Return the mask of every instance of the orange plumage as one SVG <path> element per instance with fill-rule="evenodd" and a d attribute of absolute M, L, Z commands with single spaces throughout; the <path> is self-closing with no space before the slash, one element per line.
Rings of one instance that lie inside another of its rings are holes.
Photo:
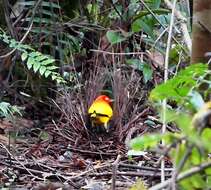
<path fill-rule="evenodd" d="M 111 105 L 110 105 L 112 101 L 108 96 L 104 95 L 101 95 L 97 97 L 91 105 L 88 110 L 88 114 L 89 114 L 91 120 L 92 126 L 103 126 L 106 130 L 108 133 L 108 123 L 112 117 L 113 115 L 113 111 Z"/>

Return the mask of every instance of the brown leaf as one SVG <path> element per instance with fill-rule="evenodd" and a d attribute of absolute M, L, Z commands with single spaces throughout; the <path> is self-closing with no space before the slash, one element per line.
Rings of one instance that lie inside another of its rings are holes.
<path fill-rule="evenodd" d="M 160 67 L 163 67 L 165 61 L 164 58 L 163 54 L 159 53 L 161 52 L 155 51 L 153 52 L 148 52 L 149 57 L 153 62 L 154 64 Z"/>
<path fill-rule="evenodd" d="M 77 167 L 82 169 L 86 167 L 86 162 L 84 160 L 74 157 L 73 158 L 74 167 Z"/>

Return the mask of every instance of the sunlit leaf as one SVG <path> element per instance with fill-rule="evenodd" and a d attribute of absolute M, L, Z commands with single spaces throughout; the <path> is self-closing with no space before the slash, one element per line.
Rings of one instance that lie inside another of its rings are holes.
<path fill-rule="evenodd" d="M 145 148 L 153 147 L 158 144 L 159 141 L 161 140 L 162 136 L 161 134 L 148 134 L 150 135 L 145 135 L 141 137 L 137 137 L 137 138 L 131 140 L 130 144 L 130 148 L 131 147 L 135 150 L 141 150 Z"/>
<path fill-rule="evenodd" d="M 194 147 L 192 150 L 191 157 L 190 155 L 191 162 L 193 165 L 197 165 L 200 164 L 201 160 L 201 156 L 199 150 Z"/>
<path fill-rule="evenodd" d="M 24 61 L 28 58 L 28 54 L 25 52 L 21 54 L 21 58 L 23 62 Z"/>
<path fill-rule="evenodd" d="M 43 75 L 46 70 L 46 67 L 45 66 L 41 66 L 39 70 L 40 74 Z"/>
<path fill-rule="evenodd" d="M 46 70 L 46 72 L 44 74 L 45 77 L 47 78 L 52 72 L 53 71 Z"/>
<path fill-rule="evenodd" d="M 35 63 L 34 59 L 30 57 L 29 57 L 26 64 L 28 69 L 31 69 L 32 67 Z"/>
<path fill-rule="evenodd" d="M 188 95 L 189 98 L 190 96 L 189 102 L 190 100 L 191 105 L 192 104 L 195 109 L 195 110 L 199 110 L 204 104 L 204 101 L 201 95 L 201 94 L 196 91 L 192 90 Z"/>
<path fill-rule="evenodd" d="M 173 78 L 168 80 L 165 84 L 161 84 L 151 91 L 150 96 L 150 100 L 155 101 L 160 101 L 166 98 L 172 100 L 176 101 L 180 101 L 182 98 L 186 97 L 193 87 L 194 86 L 196 85 L 197 81 L 196 82 L 196 77 L 200 77 L 204 75 L 206 73 L 207 69 L 207 65 L 205 64 L 192 64 L 192 65 L 183 70 L 179 72 L 177 76 Z"/>
<path fill-rule="evenodd" d="M 36 73 L 39 69 L 41 65 L 40 62 L 34 62 L 33 67 L 34 72 Z"/>

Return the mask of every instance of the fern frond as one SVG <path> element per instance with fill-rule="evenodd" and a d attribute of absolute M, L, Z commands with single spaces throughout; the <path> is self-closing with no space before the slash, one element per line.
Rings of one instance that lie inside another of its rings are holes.
<path fill-rule="evenodd" d="M 26 62 L 26 66 L 30 71 L 30 69 L 33 70 L 34 73 L 38 73 L 37 72 L 42 76 L 46 77 L 46 78 L 50 76 L 52 80 L 56 81 L 58 84 L 62 83 L 66 83 L 66 82 L 60 74 L 56 71 L 58 68 L 58 67 L 54 65 L 55 61 L 56 60 L 47 55 L 45 55 L 33 49 L 31 46 L 23 44 L 20 43 L 6 35 L 6 33 L 1 30 L 0 33 L 0 40 L 4 41 L 5 43 L 9 45 L 10 48 L 16 49 L 22 52 L 21 57 L 22 61 L 24 61 Z"/>

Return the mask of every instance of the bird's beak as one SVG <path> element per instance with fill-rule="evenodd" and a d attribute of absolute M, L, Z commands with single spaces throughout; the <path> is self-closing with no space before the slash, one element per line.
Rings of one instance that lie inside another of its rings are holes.
<path fill-rule="evenodd" d="M 114 101 L 114 99 L 110 99 L 110 103 L 113 103 Z"/>

